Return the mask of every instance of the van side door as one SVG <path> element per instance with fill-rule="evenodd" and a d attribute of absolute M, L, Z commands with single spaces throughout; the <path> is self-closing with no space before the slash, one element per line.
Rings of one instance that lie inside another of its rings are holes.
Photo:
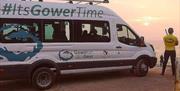
<path fill-rule="evenodd" d="M 73 39 L 76 44 L 73 46 L 75 50 L 76 48 L 75 54 L 76 60 L 81 61 L 85 61 L 83 60 L 90 61 L 104 61 L 105 58 L 107 54 L 107 49 L 111 47 L 110 38 L 110 27 L 109 22 L 105 21 L 92 21 L 92 20 L 87 21 L 81 20 L 83 21 L 74 21 L 74 35 L 75 35 Z"/>

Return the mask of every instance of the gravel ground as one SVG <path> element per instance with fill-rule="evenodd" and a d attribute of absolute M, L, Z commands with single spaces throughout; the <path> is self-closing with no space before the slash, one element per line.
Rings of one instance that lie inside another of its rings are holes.
<path fill-rule="evenodd" d="M 128 70 L 119 71 L 107 72 L 103 72 L 87 74 L 69 75 L 64 76 L 59 80 L 55 86 L 48 90 L 45 91 L 173 91 L 174 87 L 174 78 L 171 74 L 171 70 L 170 67 L 167 68 L 165 76 L 161 76 L 160 73 L 161 72 L 160 67 L 156 67 L 152 69 L 151 69 L 146 77 L 136 77 L 129 73 Z M 0 91 L 39 91 L 31 87 L 27 82 L 21 81 L 11 81 L 9 82 L 0 82 Z"/>

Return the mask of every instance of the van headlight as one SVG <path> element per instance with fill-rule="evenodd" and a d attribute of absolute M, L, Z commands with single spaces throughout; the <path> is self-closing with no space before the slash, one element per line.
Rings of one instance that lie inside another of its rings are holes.
<path fill-rule="evenodd" d="M 155 51 L 154 47 L 151 43 L 150 46 L 151 47 L 153 51 Z"/>

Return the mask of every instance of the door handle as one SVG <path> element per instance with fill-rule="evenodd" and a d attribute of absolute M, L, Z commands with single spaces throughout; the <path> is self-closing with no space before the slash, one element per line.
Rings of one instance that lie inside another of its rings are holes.
<path fill-rule="evenodd" d="M 22 51 L 16 51 L 16 53 L 20 53 Z"/>
<path fill-rule="evenodd" d="M 0 60 L 3 60 L 2 56 L 1 58 L 0 56 Z"/>
<path fill-rule="evenodd" d="M 116 48 L 123 48 L 120 46 L 116 46 Z"/>

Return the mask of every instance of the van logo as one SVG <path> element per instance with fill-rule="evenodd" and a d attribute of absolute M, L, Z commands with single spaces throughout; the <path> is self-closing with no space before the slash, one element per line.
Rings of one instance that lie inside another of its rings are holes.
<path fill-rule="evenodd" d="M 32 51 L 22 52 L 20 52 L 16 53 L 10 50 L 8 50 L 8 48 L 4 46 L 2 47 L 0 47 L 0 55 L 6 58 L 7 58 L 8 61 L 24 61 L 28 59 L 30 59 L 36 55 L 36 54 L 40 52 L 40 51 L 43 47 L 41 40 L 40 42 L 38 38 L 31 33 L 26 30 L 27 29 L 21 28 L 20 30 L 16 31 L 14 31 L 6 35 L 5 37 L 11 40 L 12 40 L 16 39 L 15 41 L 17 41 L 17 39 L 23 41 L 24 40 L 26 40 L 28 38 L 32 39 L 33 42 L 37 44 L 34 46 Z M 18 26 L 20 25 L 14 24 L 15 25 L 11 24 L 11 25 L 5 26 L 3 26 L 0 30 L 0 32 L 7 30 L 11 27 Z M 15 45 L 14 47 L 16 47 Z"/>
<path fill-rule="evenodd" d="M 70 52 L 66 50 L 62 50 L 60 51 L 59 52 L 59 58 L 65 61 L 69 60 L 73 58 L 73 53 Z"/>

